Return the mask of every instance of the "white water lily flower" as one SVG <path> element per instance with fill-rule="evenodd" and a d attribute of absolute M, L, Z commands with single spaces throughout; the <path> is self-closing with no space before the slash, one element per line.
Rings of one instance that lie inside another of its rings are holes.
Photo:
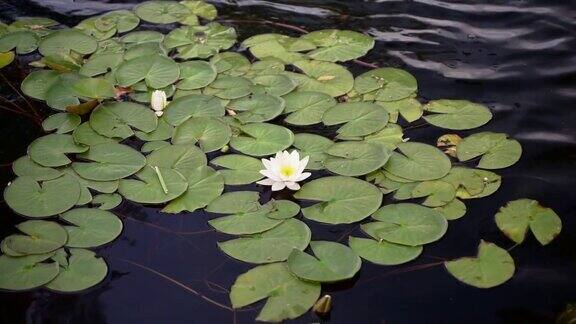
<path fill-rule="evenodd" d="M 151 106 L 157 116 L 159 117 L 163 115 L 163 110 L 168 104 L 167 97 L 165 92 L 161 90 L 154 90 L 151 96 Z"/>
<path fill-rule="evenodd" d="M 257 182 L 258 184 L 272 186 L 272 191 L 278 191 L 287 187 L 292 190 L 299 190 L 300 186 L 297 182 L 301 181 L 309 177 L 312 174 L 308 172 L 303 172 L 309 160 L 308 156 L 304 157 L 301 161 L 298 151 L 294 150 L 291 153 L 284 151 L 276 153 L 275 157 L 269 159 L 261 159 L 266 169 L 259 172 L 268 178 Z"/>

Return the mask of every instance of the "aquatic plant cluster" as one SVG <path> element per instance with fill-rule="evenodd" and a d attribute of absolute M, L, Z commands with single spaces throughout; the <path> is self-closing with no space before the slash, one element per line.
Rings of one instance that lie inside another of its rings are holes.
<path fill-rule="evenodd" d="M 41 123 L 47 134 L 31 142 L 26 155 L 12 163 L 16 178 L 5 188 L 4 197 L 11 210 L 30 219 L 17 225 L 18 232 L 1 240 L 0 288 L 17 291 L 41 287 L 60 292 L 78 292 L 100 283 L 107 274 L 107 262 L 91 250 L 113 241 L 122 231 L 122 221 L 112 212 L 124 199 L 141 204 L 161 205 L 164 213 L 188 213 L 203 209 L 216 215 L 208 223 L 217 231 L 237 237 L 217 243 L 224 254 L 256 266 L 238 277 L 229 294 L 233 309 L 266 300 L 257 320 L 275 322 L 297 317 L 308 311 L 320 297 L 322 284 L 354 278 L 364 261 L 386 266 L 406 263 L 420 256 L 425 245 L 441 239 L 448 229 L 448 222 L 466 215 L 465 200 L 487 197 L 497 191 L 503 179 L 493 170 L 509 167 L 521 159 L 521 144 L 503 133 L 481 132 L 462 138 L 456 134 L 446 134 L 432 145 L 405 139 L 401 125 L 421 120 L 440 128 L 457 131 L 478 128 L 493 118 L 489 108 L 466 100 L 442 99 L 422 103 L 417 99 L 418 83 L 409 72 L 395 68 L 375 68 L 354 77 L 345 64 L 364 55 L 375 45 L 372 37 L 353 31 L 329 29 L 311 32 L 297 37 L 278 34 L 261 34 L 243 40 L 238 48 L 235 29 L 212 21 L 218 16 L 215 7 L 202 1 L 146 1 L 130 11 L 120 10 L 89 18 L 71 29 L 45 18 L 25 18 L 0 26 L 0 68 L 10 64 L 18 55 L 41 55 L 29 65 L 35 68 L 21 84 L 22 92 L 57 111 Z M 560 234 L 561 220 L 553 211 L 528 198 L 510 202 L 495 215 L 496 226 L 515 243 L 523 243 L 529 229 L 543 246 Z M 509 252 L 492 243 L 481 241 L 477 255 L 444 262 L 446 270 L 457 279 L 476 288 L 491 288 L 511 279 L 516 268 Z M 306 220 L 329 224 L 359 223 L 365 237 L 350 236 L 347 244 L 313 240 Z M 258 182 L 279 190 L 286 186 L 294 191 L 293 200 L 262 201 L 258 192 L 229 189 Z M 294 165 L 306 166 L 292 178 L 274 179 L 273 159 L 260 161 L 285 150 L 296 150 L 293 156 L 281 152 L 275 159 L 293 160 Z M 314 124 L 330 129 L 334 138 L 297 131 Z M 145 28 L 155 24 L 169 24 L 174 27 L 167 35 Z M 398 202 L 383 205 L 384 194 Z"/>

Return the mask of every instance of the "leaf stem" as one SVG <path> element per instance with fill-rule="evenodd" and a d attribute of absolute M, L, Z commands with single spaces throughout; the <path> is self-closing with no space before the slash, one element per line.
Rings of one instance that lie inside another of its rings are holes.
<path fill-rule="evenodd" d="M 156 173 L 158 177 L 163 190 L 165 194 L 168 194 L 168 189 L 165 182 L 163 177 L 158 166 L 154 166 L 153 168 Z"/>

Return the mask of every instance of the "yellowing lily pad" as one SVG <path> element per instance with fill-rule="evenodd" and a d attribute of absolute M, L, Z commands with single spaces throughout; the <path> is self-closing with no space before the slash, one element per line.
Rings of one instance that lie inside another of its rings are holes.
<path fill-rule="evenodd" d="M 530 229 L 538 241 L 543 245 L 547 245 L 560 233 L 562 226 L 562 222 L 560 218 L 552 209 L 541 206 L 537 201 L 529 199 L 520 199 L 514 201 L 508 202 L 507 205 L 501 208 L 495 217 L 496 223 L 499 229 L 514 242 L 519 244 L 523 242 L 529 229 Z"/>

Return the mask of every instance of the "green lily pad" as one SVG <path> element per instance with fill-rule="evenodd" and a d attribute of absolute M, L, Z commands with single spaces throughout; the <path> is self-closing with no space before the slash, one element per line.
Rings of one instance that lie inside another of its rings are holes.
<path fill-rule="evenodd" d="M 21 85 L 21 89 L 24 94 L 35 99 L 42 100 L 46 100 L 46 93 L 51 87 L 58 79 L 59 74 L 55 71 L 49 70 L 38 70 L 30 73 L 23 81 Z"/>
<path fill-rule="evenodd" d="M 50 180 L 59 177 L 62 173 L 58 170 L 48 167 L 44 167 L 31 160 L 29 156 L 23 156 L 12 163 L 12 169 L 15 174 L 20 177 L 28 177 L 32 178 L 37 181 Z"/>
<path fill-rule="evenodd" d="M 326 150 L 332 146 L 335 143 L 329 139 L 315 134 L 299 133 L 295 134 L 293 146 L 298 149 L 300 156 L 309 157 L 309 161 L 306 167 L 307 170 L 321 170 L 325 168 L 324 164 L 327 158 Z"/>
<path fill-rule="evenodd" d="M 283 222 L 283 220 L 267 218 L 267 215 L 271 209 L 271 206 L 265 206 L 255 211 L 243 213 L 237 213 L 233 215 L 225 216 L 213 219 L 208 222 L 213 228 L 222 233 L 233 235 L 241 235 L 261 233 L 277 226 Z"/>
<path fill-rule="evenodd" d="M 367 174 L 380 168 L 386 163 L 389 157 L 388 151 L 381 146 L 368 143 L 349 141 L 337 143 L 325 150 L 326 158 L 324 162 L 325 168 L 334 173 L 347 176 L 358 176 Z"/>
<path fill-rule="evenodd" d="M 74 90 L 74 85 L 82 79 L 84 78 L 74 72 L 60 74 L 52 86 L 48 88 L 45 94 L 46 104 L 53 109 L 64 111 L 70 106 L 75 106 L 80 104 L 80 100 Z"/>
<path fill-rule="evenodd" d="M 97 257 L 95 253 L 89 250 L 83 249 L 73 249 L 69 249 L 71 254 L 67 262 L 67 266 L 60 266 L 60 271 L 57 277 L 46 285 L 46 289 L 59 292 L 78 292 L 94 286 L 103 280 L 106 276 L 109 268 L 103 258 Z"/>
<path fill-rule="evenodd" d="M 326 93 L 334 97 L 341 96 L 351 90 L 354 84 L 354 79 L 351 73 L 345 68 L 335 63 L 318 61 L 308 61 L 303 60 L 293 64 L 306 75 L 294 74 L 290 74 L 291 77 L 297 78 L 298 88 L 301 91 L 313 91 Z"/>
<path fill-rule="evenodd" d="M 140 20 L 132 11 L 124 10 L 114 10 L 116 11 L 111 11 L 99 17 L 95 24 L 97 28 L 103 29 L 107 28 L 111 28 L 115 29 L 119 33 L 124 33 L 132 30 L 136 28 L 139 24 Z"/>
<path fill-rule="evenodd" d="M 76 29 L 63 29 L 52 33 L 39 42 L 39 51 L 44 56 L 69 56 L 73 50 L 74 53 L 85 55 L 91 54 L 97 50 L 98 46 L 96 39 Z"/>
<path fill-rule="evenodd" d="M 224 116 L 224 108 L 218 98 L 212 96 L 197 94 L 193 94 L 177 98 L 169 104 L 165 111 L 164 116 L 165 120 L 170 124 L 174 126 L 178 126 L 190 118 L 195 117 L 219 117 Z"/>
<path fill-rule="evenodd" d="M 185 193 L 171 201 L 168 204 L 162 211 L 168 213 L 176 213 L 184 211 L 193 212 L 198 209 L 205 207 L 221 195 L 224 189 L 224 180 L 220 174 L 207 166 L 201 166 L 194 170 L 184 174 L 183 174 L 187 180 L 188 184 L 188 187 Z"/>
<path fill-rule="evenodd" d="M 207 206 L 205 210 L 212 213 L 229 214 L 243 213 L 252 212 L 258 210 L 261 206 L 259 202 L 259 195 L 257 192 L 247 191 L 237 191 L 233 192 L 229 192 L 225 193 L 214 200 Z"/>
<path fill-rule="evenodd" d="M 389 116 L 387 112 L 379 105 L 367 103 L 342 103 L 336 105 L 325 112 L 322 118 L 323 123 L 328 126 L 332 125 L 343 124 L 337 131 L 340 136 L 364 136 L 378 131 L 384 128 L 388 122 Z"/>
<path fill-rule="evenodd" d="M 443 181 L 437 180 L 432 181 L 425 181 L 420 183 L 413 189 L 412 194 L 412 198 L 418 198 L 427 197 L 422 204 L 429 207 L 438 207 L 443 206 L 449 203 L 455 199 L 456 191 L 455 187 L 451 184 Z"/>
<path fill-rule="evenodd" d="M 300 206 L 292 201 L 286 200 L 276 200 L 272 199 L 272 200 L 268 202 L 265 206 L 270 205 L 272 209 L 268 212 L 267 217 L 273 219 L 280 219 L 282 220 L 291 218 L 297 215 L 300 211 Z"/>
<path fill-rule="evenodd" d="M 140 170 L 146 164 L 146 158 L 139 152 L 126 145 L 114 143 L 104 143 L 91 146 L 89 151 L 78 156 L 81 159 L 91 161 L 89 162 L 74 162 L 71 167 L 82 177 L 86 179 L 100 181 L 106 181 L 115 180 L 129 176 Z"/>
<path fill-rule="evenodd" d="M 229 256 L 238 260 L 250 263 L 269 263 L 283 261 L 287 259 L 294 249 L 300 250 L 304 250 L 309 243 L 311 238 L 311 234 L 310 230 L 306 224 L 296 219 L 287 219 L 279 225 L 265 232 L 249 236 L 239 238 L 223 242 L 217 242 L 220 249 Z"/>
<path fill-rule="evenodd" d="M 285 100 L 275 95 L 263 94 L 257 94 L 238 99 L 231 102 L 226 108 L 239 112 L 234 117 L 244 124 L 268 121 L 273 119 L 280 115 L 283 111 L 285 106 Z"/>
<path fill-rule="evenodd" d="M 291 146 L 294 140 L 294 134 L 288 129 L 284 127 L 272 124 L 262 123 L 254 123 L 241 126 L 239 129 L 241 134 L 231 139 L 230 143 L 231 147 L 240 152 L 248 155 L 257 156 L 267 156 L 286 149 Z"/>
<path fill-rule="evenodd" d="M 465 100 L 445 100 L 437 100 L 427 103 L 424 107 L 425 111 L 432 113 L 423 117 L 427 122 L 435 126 L 448 129 L 460 130 L 477 128 L 487 123 L 492 118 L 492 114 L 489 109 L 482 105 Z"/>
<path fill-rule="evenodd" d="M 263 169 L 263 165 L 261 161 L 253 157 L 237 154 L 229 154 L 220 156 L 210 161 L 211 164 L 225 168 L 217 171 L 223 176 L 226 185 L 241 185 L 250 184 L 262 179 L 263 175 L 259 171 Z"/>
<path fill-rule="evenodd" d="M 501 184 L 501 176 L 489 171 L 483 170 L 473 170 L 474 174 L 481 179 L 484 185 L 482 190 L 478 193 L 473 194 L 466 189 L 467 188 L 462 186 L 457 189 L 456 196 L 462 199 L 471 199 L 482 198 L 491 195 L 497 191 Z"/>
<path fill-rule="evenodd" d="M 89 189 L 92 189 L 99 192 L 111 193 L 117 190 L 118 186 L 118 180 L 110 181 L 100 181 L 90 180 L 83 178 L 79 175 L 78 175 L 72 168 L 68 167 L 62 170 L 62 172 L 71 175 L 76 178 L 76 179 L 80 185 L 80 195 L 79 199 L 76 203 L 76 205 L 84 205 L 92 201 L 92 195 Z"/>
<path fill-rule="evenodd" d="M 197 169 L 198 167 L 207 165 L 207 160 L 205 154 L 197 147 L 192 144 L 177 144 L 175 145 L 167 146 L 156 150 L 147 156 L 147 164 L 151 166 L 158 166 L 158 167 L 174 169 L 184 175 Z"/>
<path fill-rule="evenodd" d="M 122 63 L 123 59 L 123 54 L 119 53 L 114 53 L 110 54 L 106 54 L 92 55 L 80 69 L 79 74 L 89 77 L 93 77 L 105 74 L 110 71 L 114 70 Z"/>
<path fill-rule="evenodd" d="M 290 271 L 300 278 L 308 281 L 321 282 L 333 282 L 345 280 L 351 278 L 360 270 L 361 264 L 361 258 L 349 247 L 339 243 L 327 241 L 311 241 L 310 245 L 315 257 L 304 252 L 296 249 L 291 253 L 287 261 Z"/>
<path fill-rule="evenodd" d="M 388 161 L 384 166 L 384 169 L 393 175 L 415 181 L 435 180 L 443 177 L 451 170 L 451 163 L 448 157 L 441 151 L 430 145 L 419 143 L 406 142 L 398 145 L 398 151 L 393 152 Z"/>
<path fill-rule="evenodd" d="M 397 117 L 399 113 L 406 121 L 410 123 L 415 121 L 421 118 L 423 114 L 423 109 L 422 105 L 418 100 L 414 98 L 409 97 L 400 100 L 384 102 L 377 102 L 388 111 L 391 117 L 392 122 L 397 122 Z"/>
<path fill-rule="evenodd" d="M 203 61 L 188 61 L 180 64 L 180 76 L 181 80 L 178 82 L 177 87 L 179 89 L 189 90 L 196 89 L 200 89 L 208 85 L 213 82 L 216 78 L 217 74 L 216 68 L 211 64 L 207 62 Z"/>
<path fill-rule="evenodd" d="M 65 134 L 50 134 L 39 138 L 32 142 L 28 148 L 28 154 L 33 161 L 45 167 L 54 167 L 63 166 L 72 162 L 65 154 L 85 152 L 89 148 L 86 146 L 76 144 L 72 136 Z"/>
<path fill-rule="evenodd" d="M 153 141 L 144 143 L 144 144 L 141 148 L 141 152 L 145 153 L 149 153 L 164 147 L 172 145 L 168 142 L 160 140 L 159 140 L 157 141 Z"/>
<path fill-rule="evenodd" d="M 150 142 L 153 141 L 163 141 L 169 139 L 172 135 L 174 131 L 174 127 L 167 122 L 164 116 L 158 119 L 158 123 L 156 129 L 150 132 L 135 131 L 135 136 L 144 141 Z M 166 143 L 168 142 L 163 142 Z"/>
<path fill-rule="evenodd" d="M 63 134 L 71 132 L 81 123 L 81 117 L 75 114 L 65 113 L 58 113 L 53 115 L 52 115 L 45 119 L 42 124 L 43 129 L 48 132 L 56 130 L 56 134 Z"/>
<path fill-rule="evenodd" d="M 139 104 L 128 102 L 107 102 L 101 104 L 91 113 L 90 120 L 90 126 L 93 130 L 102 135 L 107 137 L 126 138 L 130 137 L 135 134 L 133 128 L 145 132 L 152 132 L 157 128 L 158 120 L 153 111 L 145 106 Z"/>
<path fill-rule="evenodd" d="M 214 117 L 194 117 L 187 120 L 175 128 L 172 138 L 172 144 L 178 144 L 189 143 L 193 144 L 197 143 L 204 152 L 212 152 L 220 149 L 229 143 L 232 134 L 230 128 L 227 124 Z"/>
<path fill-rule="evenodd" d="M 17 54 L 22 55 L 30 53 L 35 51 L 38 47 L 39 37 L 34 32 L 28 31 L 13 31 L 0 36 L 0 52 L 8 52 L 14 50 Z"/>
<path fill-rule="evenodd" d="M 329 95 L 321 92 L 297 91 L 285 96 L 286 106 L 284 113 L 290 114 L 285 118 L 285 122 L 294 125 L 312 125 L 322 122 L 322 117 L 326 111 L 336 105 L 336 100 Z"/>
<path fill-rule="evenodd" d="M 394 243 L 411 246 L 416 246 L 433 242 L 439 239 L 445 234 L 448 225 L 446 220 L 442 214 L 430 208 L 415 204 L 405 203 L 388 205 L 381 208 L 371 217 L 378 221 L 361 225 L 362 230 L 371 236 L 379 240 L 382 239 Z"/>
<path fill-rule="evenodd" d="M 216 23 L 216 21 L 203 26 L 185 26 L 173 30 L 165 37 L 164 44 L 168 50 L 175 48 L 178 52 L 177 57 L 181 59 L 202 58 L 207 58 L 212 56 L 221 50 L 225 50 L 233 46 L 236 41 L 236 32 L 234 28 Z"/>
<path fill-rule="evenodd" d="M 395 124 L 389 123 L 381 130 L 363 137 L 363 141 L 374 144 L 379 145 L 390 151 L 395 150 L 399 144 L 403 142 L 403 132 L 401 127 Z"/>
<path fill-rule="evenodd" d="M 465 204 L 459 199 L 455 198 L 455 199 L 448 203 L 442 206 L 434 208 L 436 210 L 442 213 L 447 220 L 453 220 L 458 219 L 462 217 L 466 214 L 467 209 Z"/>
<path fill-rule="evenodd" d="M 562 226 L 562 222 L 560 218 L 552 209 L 541 206 L 538 201 L 527 199 L 521 199 L 509 202 L 508 201 L 507 205 L 501 208 L 495 217 L 496 223 L 499 229 L 509 238 L 518 244 L 523 243 L 529 228 L 541 245 L 547 245 L 561 232 Z"/>
<path fill-rule="evenodd" d="M 204 94 L 208 95 L 212 95 L 217 97 L 221 99 L 229 100 L 236 99 L 249 95 L 253 89 L 253 85 L 251 81 L 243 77 L 232 76 L 226 75 L 219 75 L 216 80 L 203 90 Z"/>
<path fill-rule="evenodd" d="M 63 212 L 73 207 L 80 197 L 80 186 L 77 180 L 71 176 L 66 174 L 54 179 L 44 181 L 40 183 L 29 177 L 21 177 L 17 178 L 8 185 L 4 192 L 4 199 L 10 208 L 14 210 L 15 212 L 29 217 L 38 218 L 55 215 Z"/>
<path fill-rule="evenodd" d="M 176 23 L 191 13 L 185 6 L 175 1 L 148 1 L 138 5 L 134 9 L 135 14 L 143 20 L 155 24 L 167 24 Z"/>
<path fill-rule="evenodd" d="M 65 246 L 73 248 L 89 248 L 98 247 L 111 242 L 119 236 L 123 228 L 122 221 L 111 212 L 103 210 L 91 208 L 77 208 L 61 214 L 60 218 L 71 225 L 64 227 L 68 233 L 68 240 Z"/>
<path fill-rule="evenodd" d="M 239 276 L 236 280 L 231 289 L 230 298 L 233 308 L 237 309 L 254 303 L 261 300 L 266 299 L 266 303 L 258 315 L 257 320 L 267 322 L 281 322 L 288 319 L 292 319 L 303 315 L 307 310 L 311 308 L 319 297 L 321 289 L 320 284 L 316 283 L 303 281 L 294 276 L 288 269 L 286 263 L 274 263 L 256 267 Z"/>
<path fill-rule="evenodd" d="M 189 0 L 179 2 L 188 8 L 190 12 L 204 19 L 209 20 L 214 20 L 217 16 L 217 10 L 215 6 L 209 3 L 203 1 Z"/>
<path fill-rule="evenodd" d="M 90 146 L 98 144 L 107 143 L 116 143 L 120 139 L 115 139 L 104 136 L 97 133 L 91 127 L 89 122 L 84 122 L 75 129 L 72 135 L 76 143 Z"/>
<path fill-rule="evenodd" d="M 48 263 L 42 262 L 50 258 L 53 254 L 42 254 L 40 255 L 34 255 L 18 257 L 12 257 L 5 255 L 0 256 L 0 284 L 0 288 L 9 290 L 18 291 L 28 290 L 45 285 L 54 279 L 59 274 L 59 267 L 57 262 L 52 262 Z"/>
<path fill-rule="evenodd" d="M 252 65 L 248 59 L 243 55 L 239 53 L 233 52 L 223 52 L 216 54 L 210 58 L 210 62 L 216 69 L 218 74 L 224 74 L 232 76 L 242 76 L 246 74 L 250 69 Z"/>
<path fill-rule="evenodd" d="M 97 195 L 93 198 L 91 203 L 94 205 L 98 205 L 98 209 L 105 210 L 109 210 L 114 208 L 121 204 L 122 200 L 122 198 L 119 194 L 115 193 L 109 193 L 105 194 L 101 194 Z"/>
<path fill-rule="evenodd" d="M 105 79 L 101 78 L 86 78 L 80 80 L 76 82 L 72 88 L 75 95 L 86 98 L 102 100 L 102 99 L 111 98 L 115 96 L 115 89 L 113 84 L 109 81 Z"/>
<path fill-rule="evenodd" d="M 502 133 L 481 132 L 469 136 L 463 139 L 456 147 L 457 156 L 460 161 L 467 161 L 477 157 L 482 156 L 478 164 L 478 168 L 489 169 L 497 169 L 509 167 L 514 164 L 520 159 L 522 152 L 522 148 L 518 141 L 512 139 L 508 139 L 506 134 Z"/>
<path fill-rule="evenodd" d="M 26 235 L 18 234 L 14 234 L 7 237 L 3 241 L 9 249 L 23 255 L 38 254 L 45 254 L 56 250 L 63 246 L 67 242 L 68 236 L 66 230 L 59 224 L 55 222 L 40 220 L 29 220 L 16 225 L 16 228 Z"/>
<path fill-rule="evenodd" d="M 134 45 L 142 44 L 147 43 L 159 43 L 163 41 L 164 37 L 162 33 L 156 31 L 146 30 L 141 31 L 134 31 L 127 34 L 121 37 L 120 40 L 124 43 Z"/>
<path fill-rule="evenodd" d="M 364 259 L 376 264 L 383 265 L 397 265 L 405 263 L 415 259 L 423 252 L 423 246 L 409 246 L 393 243 L 383 240 L 378 240 L 354 237 L 350 236 L 348 243 L 351 249 Z"/>
<path fill-rule="evenodd" d="M 445 262 L 445 267 L 450 274 L 460 281 L 469 285 L 479 288 L 491 288 L 502 284 L 507 281 L 513 276 L 515 269 L 514 261 L 507 251 L 492 243 L 481 241 L 478 250 L 478 255 L 475 257 L 467 257 Z"/>
<path fill-rule="evenodd" d="M 279 74 L 269 74 L 265 75 L 259 75 L 252 78 L 251 80 L 256 87 L 255 93 L 265 93 L 271 95 L 277 96 L 281 96 L 285 95 L 289 93 L 297 87 L 298 83 L 285 75 Z"/>
<path fill-rule="evenodd" d="M 360 94 L 365 94 L 374 92 L 374 99 L 380 101 L 394 101 L 406 98 L 417 92 L 417 80 L 408 72 L 400 69 L 392 68 L 378 68 L 364 73 L 356 78 L 354 84 L 354 89 Z"/>
<path fill-rule="evenodd" d="M 118 191 L 122 196 L 129 200 L 140 203 L 157 204 L 164 203 L 180 196 L 187 190 L 188 186 L 186 178 L 179 172 L 173 169 L 168 168 L 147 166 L 135 174 L 136 179 L 124 179 L 120 180 Z"/>
<path fill-rule="evenodd" d="M 177 63 L 170 58 L 155 54 L 136 57 L 125 62 L 118 66 L 115 74 L 119 85 L 124 87 L 131 86 L 141 81 L 145 81 L 148 86 L 155 89 L 163 88 L 174 83 L 179 79 L 180 73 L 180 69 Z"/>
<path fill-rule="evenodd" d="M 327 29 L 312 32 L 304 35 L 300 38 L 315 44 L 319 48 L 306 53 L 311 58 L 317 60 L 334 62 L 341 61 L 341 62 L 355 59 L 365 55 L 369 50 L 373 48 L 375 42 L 371 37 L 357 32 L 347 30 Z"/>
<path fill-rule="evenodd" d="M 382 202 L 382 193 L 377 187 L 365 181 L 350 177 L 340 176 L 332 176 L 314 180 L 304 184 L 300 190 L 294 194 L 294 197 L 301 200 L 309 200 L 319 202 L 303 209 L 303 214 L 306 218 L 320 222 L 332 224 L 353 223 L 361 220 L 367 217 L 378 209 Z"/>

